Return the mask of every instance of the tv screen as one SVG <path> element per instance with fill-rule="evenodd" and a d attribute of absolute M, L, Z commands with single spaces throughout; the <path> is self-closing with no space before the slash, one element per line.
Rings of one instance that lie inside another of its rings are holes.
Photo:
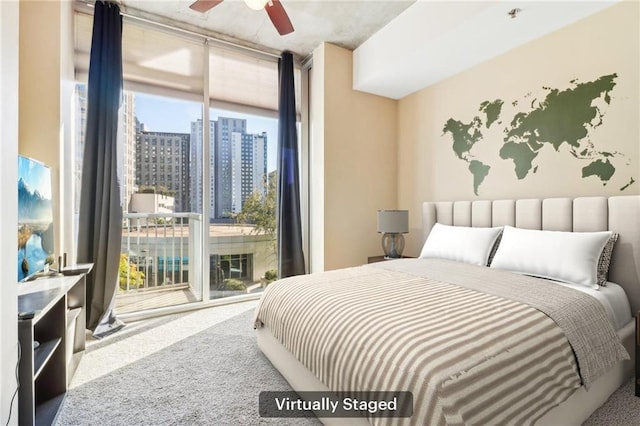
<path fill-rule="evenodd" d="M 18 163 L 18 281 L 23 281 L 31 276 L 44 270 L 46 263 L 53 263 L 54 243 L 51 172 L 49 167 L 38 161 L 19 155 Z"/>

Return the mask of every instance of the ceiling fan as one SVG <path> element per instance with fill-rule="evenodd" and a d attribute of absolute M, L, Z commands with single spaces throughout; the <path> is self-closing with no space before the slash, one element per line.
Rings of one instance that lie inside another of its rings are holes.
<path fill-rule="evenodd" d="M 279 0 L 244 0 L 249 7 L 255 10 L 265 9 L 274 26 L 280 35 L 285 35 L 294 31 L 293 26 L 284 8 Z M 204 13 L 221 3 L 224 0 L 197 0 L 189 6 L 193 10 Z"/>

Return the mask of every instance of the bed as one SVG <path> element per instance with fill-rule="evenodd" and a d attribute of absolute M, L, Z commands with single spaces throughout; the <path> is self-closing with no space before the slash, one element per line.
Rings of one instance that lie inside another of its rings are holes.
<path fill-rule="evenodd" d="M 502 240 L 491 254 L 498 265 L 511 257 L 506 249 L 513 240 L 510 233 L 540 230 L 594 236 L 608 230 L 617 234 L 605 287 L 576 287 L 550 280 L 444 258 L 405 259 L 281 280 L 268 287 L 256 311 L 256 333 L 260 349 L 296 391 L 410 390 L 414 397 L 414 416 L 410 418 L 357 417 L 353 418 L 319 417 L 323 423 L 328 424 L 580 424 L 633 374 L 634 322 L 632 317 L 640 308 L 640 196 L 595 197 L 423 203 L 424 239 L 438 241 L 435 234 L 446 227 L 473 232 L 501 228 Z"/>

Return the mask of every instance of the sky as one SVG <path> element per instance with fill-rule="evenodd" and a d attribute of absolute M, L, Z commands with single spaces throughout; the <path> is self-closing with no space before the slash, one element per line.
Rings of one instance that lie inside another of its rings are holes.
<path fill-rule="evenodd" d="M 144 124 L 147 130 L 161 132 L 190 133 L 190 123 L 202 118 L 200 103 L 151 95 L 136 93 L 135 100 L 136 115 L 139 121 Z M 247 119 L 247 133 L 259 133 L 266 132 L 268 141 L 267 168 L 269 172 L 275 170 L 277 160 L 276 156 L 278 125 L 278 120 L 269 118 L 215 109 L 210 110 L 210 120 L 217 120 L 218 116 Z"/>
<path fill-rule="evenodd" d="M 50 169 L 38 161 L 22 156 L 18 156 L 18 176 L 23 179 L 30 191 L 38 190 L 41 195 L 46 199 L 51 200 L 51 176 Z"/>

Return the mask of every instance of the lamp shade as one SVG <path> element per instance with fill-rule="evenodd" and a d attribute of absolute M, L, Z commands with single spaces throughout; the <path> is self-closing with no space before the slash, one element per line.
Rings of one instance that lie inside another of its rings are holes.
<path fill-rule="evenodd" d="M 408 210 L 379 210 L 377 213 L 377 233 L 408 233 Z"/>

